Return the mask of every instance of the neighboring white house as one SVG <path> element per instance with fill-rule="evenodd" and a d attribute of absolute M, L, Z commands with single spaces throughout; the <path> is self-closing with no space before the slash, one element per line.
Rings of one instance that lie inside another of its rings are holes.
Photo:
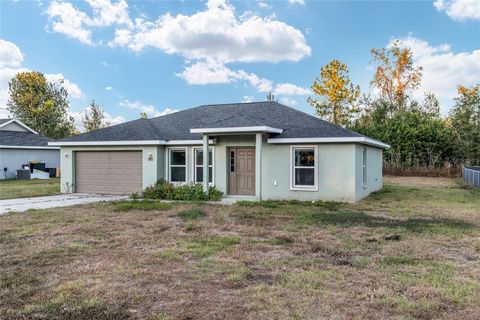
<path fill-rule="evenodd" d="M 206 191 L 209 185 L 214 185 L 227 196 L 248 196 L 259 199 L 329 200 L 351 202 L 357 201 L 371 193 L 382 188 L 382 151 L 389 146 L 381 142 L 278 103 L 263 102 L 210 105 L 202 106 L 151 119 L 140 119 L 49 143 L 50 146 L 61 146 L 62 191 L 121 194 L 138 192 L 162 178 L 175 184 L 201 183 Z"/>
<path fill-rule="evenodd" d="M 60 147 L 48 146 L 48 142 L 51 140 L 44 136 L 39 134 L 20 121 L 15 119 L 0 119 L 0 179 L 10 179 L 16 177 L 16 170 L 21 169 L 23 164 L 27 164 L 33 160 L 46 163 L 46 168 L 55 168 L 60 167 Z"/>

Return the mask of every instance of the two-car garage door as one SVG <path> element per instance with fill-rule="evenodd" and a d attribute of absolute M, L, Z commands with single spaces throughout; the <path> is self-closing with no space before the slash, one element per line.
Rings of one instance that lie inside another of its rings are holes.
<path fill-rule="evenodd" d="M 109 152 L 83 151 L 75 153 L 75 191 L 79 193 L 118 194 L 130 194 L 134 192 L 141 192 L 143 184 L 142 163 L 142 151 L 115 151 Z"/>

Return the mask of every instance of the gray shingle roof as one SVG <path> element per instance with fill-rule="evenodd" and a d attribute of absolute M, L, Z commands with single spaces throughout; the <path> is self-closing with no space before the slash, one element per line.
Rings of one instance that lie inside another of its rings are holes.
<path fill-rule="evenodd" d="M 13 119 L 0 119 L 0 125 L 9 121 Z"/>
<path fill-rule="evenodd" d="M 190 134 L 190 128 L 210 128 L 266 126 L 283 129 L 282 133 L 271 136 L 277 138 L 354 137 L 363 137 L 363 135 L 330 123 L 308 114 L 275 102 L 254 102 L 252 103 L 241 103 L 210 105 L 205 105 L 150 119 L 140 119 L 91 132 L 67 138 L 60 141 L 121 141 L 144 140 L 196 140 L 201 139 L 201 134 Z"/>
<path fill-rule="evenodd" d="M 5 146 L 39 146 L 44 147 L 48 146 L 48 142 L 52 140 L 42 135 L 38 134 L 34 134 L 30 132 L 6 131 L 0 131 L 0 145 Z"/>

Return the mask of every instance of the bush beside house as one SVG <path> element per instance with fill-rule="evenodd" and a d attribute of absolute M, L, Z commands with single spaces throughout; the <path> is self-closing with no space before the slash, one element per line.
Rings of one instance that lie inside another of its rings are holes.
<path fill-rule="evenodd" d="M 224 194 L 213 186 L 210 186 L 208 194 L 203 191 L 202 185 L 198 184 L 188 184 L 175 186 L 175 185 L 162 179 L 157 181 L 154 185 L 147 187 L 142 193 L 142 197 L 146 199 L 178 200 L 189 201 L 219 201 Z"/>

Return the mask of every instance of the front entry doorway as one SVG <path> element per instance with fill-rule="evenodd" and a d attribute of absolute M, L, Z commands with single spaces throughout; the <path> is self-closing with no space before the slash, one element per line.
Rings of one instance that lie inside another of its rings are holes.
<path fill-rule="evenodd" d="M 229 163 L 228 170 L 228 193 L 231 195 L 255 195 L 255 147 L 230 147 L 228 150 Z"/>

